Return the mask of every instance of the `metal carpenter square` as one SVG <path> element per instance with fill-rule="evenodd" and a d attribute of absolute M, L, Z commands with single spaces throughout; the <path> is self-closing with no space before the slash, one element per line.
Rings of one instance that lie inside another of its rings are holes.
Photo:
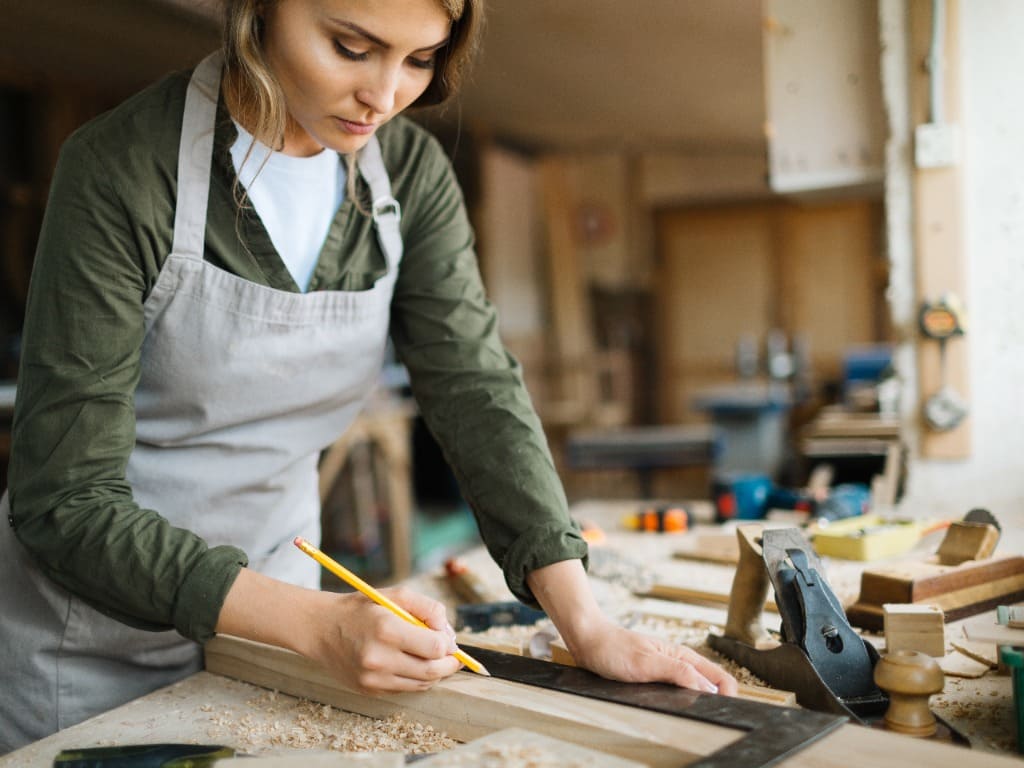
<path fill-rule="evenodd" d="M 484 664 L 493 677 L 566 693 L 686 718 L 747 732 L 738 740 L 695 762 L 688 764 L 688 768 L 766 768 L 779 762 L 826 735 L 847 721 L 846 717 L 702 693 L 662 683 L 624 683 L 608 680 L 584 669 L 463 645 L 463 649 Z"/>

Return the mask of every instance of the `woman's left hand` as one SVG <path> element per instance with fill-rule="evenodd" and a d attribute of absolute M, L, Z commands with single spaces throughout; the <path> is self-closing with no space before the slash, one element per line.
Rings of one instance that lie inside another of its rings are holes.
<path fill-rule="evenodd" d="M 585 571 L 579 560 L 566 560 L 532 571 L 527 580 L 531 589 L 560 632 L 577 664 L 610 679 L 628 682 L 664 682 L 702 691 L 733 695 L 737 693 L 737 681 L 722 668 L 687 646 L 677 645 L 628 630 L 613 623 L 604 616 L 594 599 Z"/>
<path fill-rule="evenodd" d="M 572 651 L 576 663 L 606 678 L 627 682 L 664 682 L 696 690 L 732 696 L 737 694 L 737 681 L 721 667 L 688 646 L 675 644 L 634 632 L 609 622 L 577 641 Z"/>

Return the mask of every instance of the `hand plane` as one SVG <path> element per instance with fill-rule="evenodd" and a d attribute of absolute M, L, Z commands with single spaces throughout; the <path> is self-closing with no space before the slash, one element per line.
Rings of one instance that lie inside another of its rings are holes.
<path fill-rule="evenodd" d="M 942 688 L 942 675 L 936 664 L 923 654 L 911 654 L 915 659 L 886 656 L 885 673 L 877 676 L 878 651 L 853 630 L 839 601 L 825 579 L 823 565 L 804 536 L 795 528 L 763 530 L 761 525 L 738 526 L 740 556 L 732 588 L 724 635 L 709 633 L 708 642 L 712 648 L 745 667 L 772 686 L 794 692 L 801 707 L 846 716 L 856 723 L 966 744 L 970 743 L 962 734 L 927 708 L 927 695 Z M 782 621 L 780 637 L 774 637 L 763 629 L 760 618 L 771 585 Z M 899 668 L 913 669 L 923 663 L 930 664 L 937 679 L 918 680 L 920 670 L 905 678 Z M 920 728 L 908 726 L 903 720 L 923 723 Z M 885 691 L 875 683 L 884 679 Z M 908 693 L 917 696 L 912 704 Z"/>
<path fill-rule="evenodd" d="M 843 714 L 862 724 L 881 717 L 890 703 L 887 694 L 874 683 L 873 672 L 879 657 L 877 651 L 851 628 L 840 603 L 826 581 L 822 564 L 804 536 L 795 528 L 762 530 L 760 525 L 743 525 L 736 530 L 740 545 L 740 557 L 731 593 L 724 635 L 710 634 L 708 641 L 711 647 L 750 670 L 773 687 L 795 692 L 800 705 L 817 711 Z M 761 626 L 760 617 L 769 586 L 773 587 L 782 622 L 780 639 L 770 636 Z"/>

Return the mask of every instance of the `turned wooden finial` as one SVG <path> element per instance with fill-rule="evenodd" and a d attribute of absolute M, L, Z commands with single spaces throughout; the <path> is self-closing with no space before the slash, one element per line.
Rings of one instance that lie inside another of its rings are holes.
<path fill-rule="evenodd" d="M 929 707 L 929 696 L 942 692 L 944 685 L 944 675 L 938 664 L 932 657 L 918 651 L 900 650 L 882 657 L 875 666 L 874 675 L 875 683 L 890 696 L 890 704 L 884 718 L 886 728 L 904 734 L 925 738 L 935 735 L 937 728 L 937 722 Z"/>

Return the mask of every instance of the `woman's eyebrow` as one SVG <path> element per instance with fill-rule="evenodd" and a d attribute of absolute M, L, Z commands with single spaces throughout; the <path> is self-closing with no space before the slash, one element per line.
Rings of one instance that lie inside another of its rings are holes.
<path fill-rule="evenodd" d="M 337 25 L 348 29 L 363 37 L 369 41 L 387 50 L 393 48 L 390 44 L 367 30 L 354 23 L 341 19 L 331 18 L 330 20 Z M 450 38 L 447 38 L 436 44 L 416 49 L 416 52 L 425 52 L 438 50 L 448 44 Z"/>

